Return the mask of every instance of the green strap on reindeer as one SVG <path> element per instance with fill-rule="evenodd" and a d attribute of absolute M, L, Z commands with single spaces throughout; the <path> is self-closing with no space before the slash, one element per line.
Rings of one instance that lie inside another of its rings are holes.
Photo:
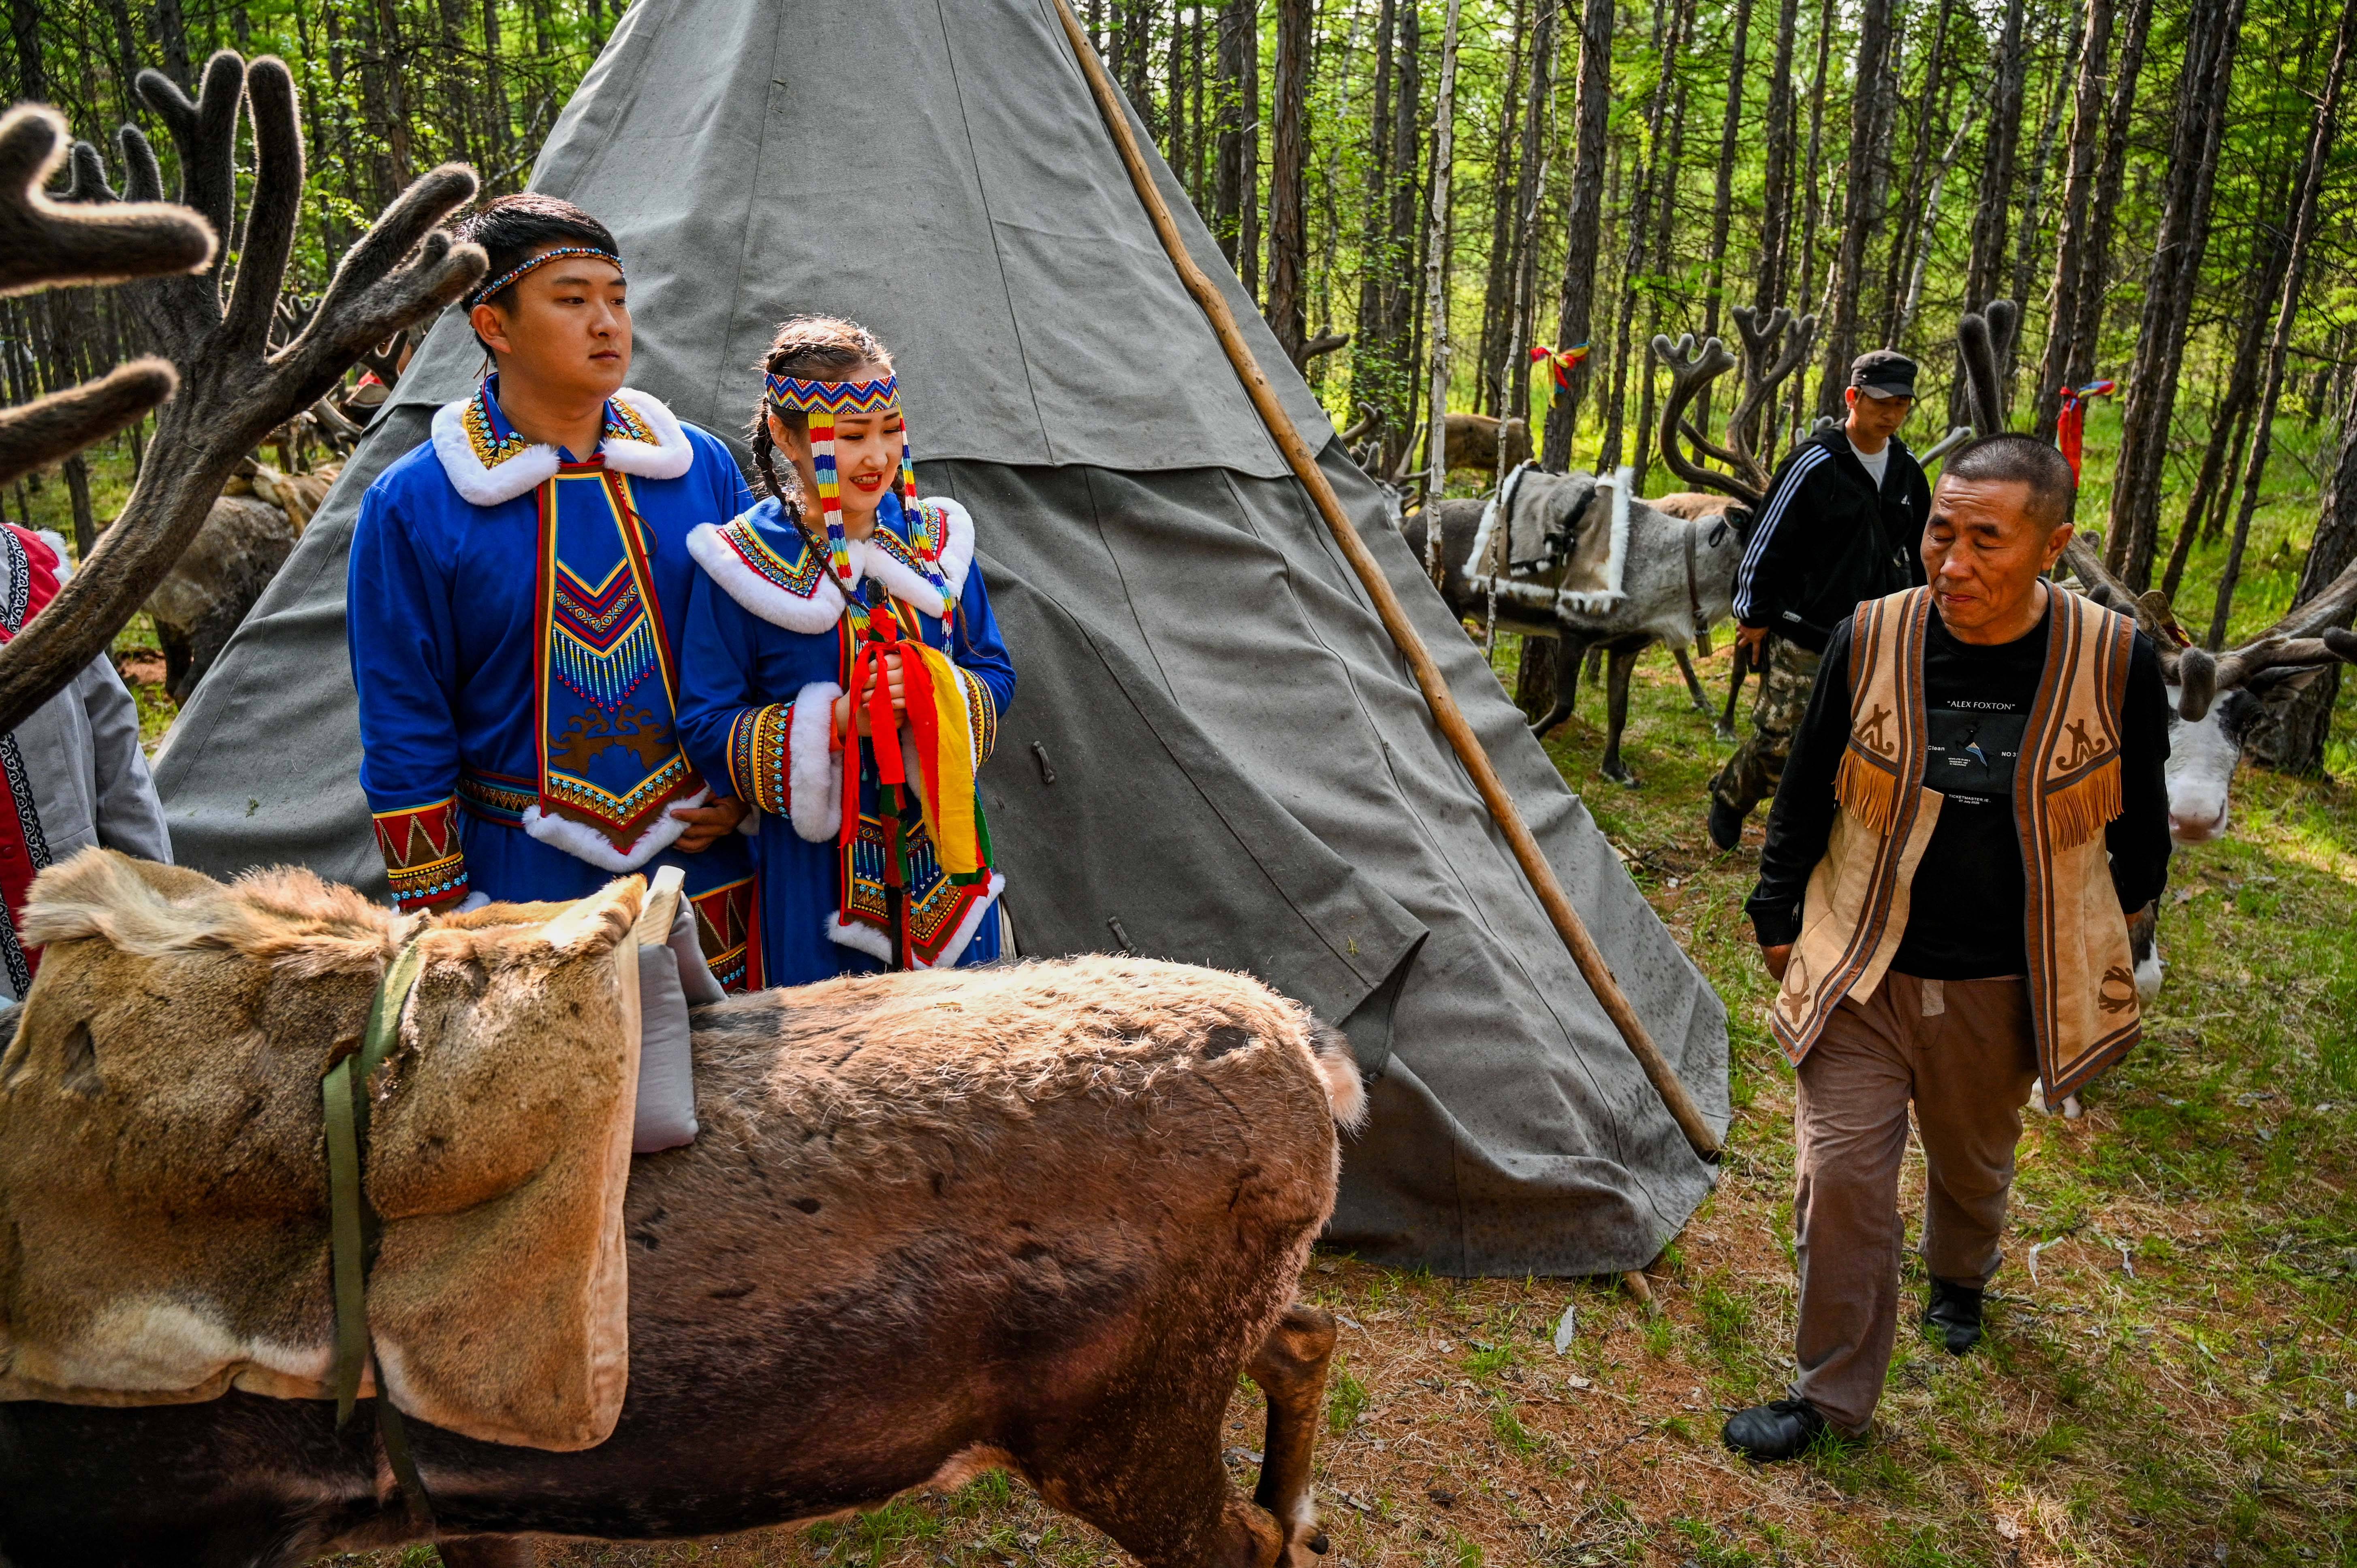
<path fill-rule="evenodd" d="M 339 1428 L 349 1422 L 356 1405 L 362 1368 L 375 1370 L 377 1423 L 389 1464 L 411 1507 L 430 1525 L 432 1507 L 408 1444 L 405 1428 L 375 1363 L 365 1316 L 364 1284 L 377 1248 L 381 1221 L 367 1203 L 361 1177 L 370 1112 L 365 1086 L 397 1041 L 401 1015 L 423 965 L 423 950 L 414 939 L 399 951 L 376 989 L 366 1030 L 358 1049 L 342 1055 L 323 1078 L 331 1232 L 331 1267 L 335 1316 L 334 1354 L 331 1377 Z"/>

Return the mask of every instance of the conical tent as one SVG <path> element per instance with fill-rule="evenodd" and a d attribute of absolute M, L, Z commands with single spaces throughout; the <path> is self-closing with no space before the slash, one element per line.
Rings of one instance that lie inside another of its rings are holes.
<path fill-rule="evenodd" d="M 1021 681 L 983 782 L 1017 941 L 1027 956 L 1118 948 L 1251 972 L 1343 1025 L 1375 1081 L 1372 1126 L 1349 1146 L 1332 1240 L 1368 1257 L 1452 1273 L 1585 1273 L 1641 1266 L 1679 1229 L 1711 1181 L 1577 972 L 1303 489 L 1290 474 L 1153 231 L 1053 12 L 1043 0 L 881 0 L 854 7 L 738 0 L 640 0 L 551 134 L 533 185 L 582 203 L 614 229 L 628 262 L 638 335 L 631 382 L 735 441 L 759 390 L 754 365 L 777 318 L 815 309 L 864 320 L 896 348 L 925 493 L 955 495 L 977 518 L 981 564 Z M 347 547 L 361 489 L 425 435 L 432 408 L 469 390 L 481 357 L 457 316 L 441 321 L 287 564 L 183 714 L 157 768 L 178 855 L 216 875 L 290 859 L 368 888 L 384 886 L 356 772 L 359 743 L 344 635 Z M 1382 493 L 1351 463 L 1159 160 L 1155 172 L 1196 260 L 1225 286 L 1259 358 L 1391 579 L 1641 1016 L 1714 1126 L 1727 1118 L 1725 1008 L 1645 903 L 1391 527 Z"/>

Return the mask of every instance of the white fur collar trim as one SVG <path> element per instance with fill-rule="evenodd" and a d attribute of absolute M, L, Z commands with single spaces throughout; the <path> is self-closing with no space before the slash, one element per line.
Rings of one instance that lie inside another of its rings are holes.
<path fill-rule="evenodd" d="M 633 871 L 678 841 L 689 824 L 673 814 L 673 809 L 701 807 L 712 797 L 708 788 L 668 803 L 662 812 L 627 849 L 619 851 L 604 834 L 580 822 L 544 812 L 536 803 L 522 812 L 522 825 L 529 836 L 597 867 L 618 875 Z"/>
<path fill-rule="evenodd" d="M 844 594 L 823 561 L 807 595 L 750 565 L 739 542 L 755 529 L 748 513 L 725 527 L 703 523 L 690 532 L 687 543 L 692 559 L 747 612 L 782 629 L 817 635 L 832 629 L 845 612 Z M 845 551 L 855 588 L 871 575 L 892 596 L 926 615 L 939 618 L 944 608 L 940 590 L 890 550 L 866 541 L 850 541 Z M 920 506 L 939 511 L 945 533 L 942 553 L 935 564 L 952 605 L 960 598 L 974 550 L 974 530 L 969 512 L 956 500 L 942 498 L 920 500 Z"/>
<path fill-rule="evenodd" d="M 512 435 L 500 443 L 476 408 L 479 392 L 437 409 L 431 423 L 431 441 L 444 471 L 464 499 L 477 506 L 497 505 L 529 493 L 556 473 L 560 464 L 555 449 L 543 443 L 528 443 Z M 620 472 L 647 478 L 674 478 L 686 474 L 694 463 L 694 449 L 679 422 L 657 398 L 626 387 L 614 395 L 620 419 L 609 420 L 600 450 L 608 465 Z"/>
<path fill-rule="evenodd" d="M 709 523 L 697 525 L 688 535 L 687 545 L 692 559 L 744 610 L 762 620 L 790 631 L 813 636 L 830 631 L 842 617 L 845 602 L 840 590 L 823 567 L 813 580 L 812 590 L 806 596 L 755 570 L 720 527 Z M 749 531 L 750 525 L 740 518 L 727 527 Z M 854 566 L 857 569 L 860 552 L 854 548 Z"/>

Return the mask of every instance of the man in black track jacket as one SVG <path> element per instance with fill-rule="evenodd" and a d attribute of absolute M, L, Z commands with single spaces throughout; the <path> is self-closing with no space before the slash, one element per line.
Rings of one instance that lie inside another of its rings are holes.
<path fill-rule="evenodd" d="M 1752 809 L 1775 791 L 1830 634 L 1863 601 L 1923 584 L 1919 547 L 1930 504 L 1930 489 L 1921 468 L 1896 432 L 1912 409 L 1916 366 L 1903 355 L 1879 349 L 1855 360 L 1846 393 L 1847 421 L 1796 445 L 1780 466 L 1738 569 L 1734 599 L 1739 639 L 1762 677 L 1752 733 L 1714 780 L 1708 826 L 1713 843 L 1732 850 Z"/>

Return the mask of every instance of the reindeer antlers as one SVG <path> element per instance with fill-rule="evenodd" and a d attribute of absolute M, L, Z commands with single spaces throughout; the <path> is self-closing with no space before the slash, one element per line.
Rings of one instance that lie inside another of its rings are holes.
<path fill-rule="evenodd" d="M 1661 443 L 1664 463 L 1688 483 L 1726 493 L 1751 507 L 1762 503 L 1765 489 L 1733 473 L 1712 468 L 1685 456 L 1681 441 L 1691 441 L 1699 451 L 1736 465 L 1742 459 L 1706 442 L 1685 418 L 1685 411 L 1701 388 L 1736 366 L 1736 358 L 1716 336 L 1706 339 L 1697 354 L 1694 335 L 1684 334 L 1674 344 L 1666 334 L 1656 334 L 1652 344 L 1653 354 L 1671 369 L 1674 380 L 1662 415 Z"/>
<path fill-rule="evenodd" d="M 72 148 L 73 179 L 61 205 L 43 189 L 67 156 L 67 131 L 62 118 L 50 109 L 28 104 L 0 116 L 0 294 L 22 293 L 46 285 L 95 284 L 203 268 L 214 255 L 213 233 L 195 214 L 157 202 L 91 209 L 74 205 L 105 190 L 95 152 L 85 145 Z M 171 396 L 178 383 L 170 365 L 150 358 L 120 368 L 102 378 L 0 413 L 0 484 L 67 456 L 114 433 Z"/>
<path fill-rule="evenodd" d="M 2019 316 L 2018 304 L 2006 298 L 1990 301 L 1980 313 L 1968 312 L 1960 319 L 1957 335 L 1960 354 L 1970 393 L 1970 411 L 1975 435 L 1993 435 L 2004 429 L 2002 389 L 1999 367 L 2018 330 Z"/>
<path fill-rule="evenodd" d="M 177 276 L 147 276 L 135 295 L 178 369 L 181 391 L 161 412 L 151 457 L 122 513 L 54 603 L 0 651 L 0 732 L 15 727 L 102 650 L 170 568 L 201 524 L 229 472 L 270 431 L 327 393 L 363 350 L 453 301 L 483 275 L 487 262 L 479 247 L 457 245 L 435 226 L 478 188 L 470 169 L 445 165 L 414 181 L 342 260 L 317 312 L 293 341 L 274 352 L 269 338 L 296 230 L 305 178 L 295 84 L 282 61 L 265 57 L 250 64 L 227 50 L 210 59 L 194 102 L 160 72 L 142 72 L 138 91 L 169 129 L 180 157 L 183 199 L 220 232 L 231 231 L 236 188 L 233 153 L 241 111 L 251 114 L 255 152 L 253 193 L 224 305 L 225 257 L 210 249 L 185 253 Z M 111 203 L 95 150 L 77 156 L 76 191 L 97 199 L 88 215 L 130 232 L 155 218 L 147 204 L 161 195 L 161 170 L 144 134 L 128 126 L 120 134 L 128 203 Z M 100 244 L 105 276 L 122 278 L 168 269 L 127 264 L 122 252 Z M 56 272 L 57 243 L 36 231 L 30 244 L 49 247 L 41 263 Z M 168 380 L 173 368 L 152 362 L 143 373 Z M 196 216 L 169 208 L 188 229 L 203 229 Z M 52 114 L 49 163 L 62 134 Z M 21 253 L 0 230 L 0 254 Z M 133 365 L 96 387 L 144 369 Z"/>

